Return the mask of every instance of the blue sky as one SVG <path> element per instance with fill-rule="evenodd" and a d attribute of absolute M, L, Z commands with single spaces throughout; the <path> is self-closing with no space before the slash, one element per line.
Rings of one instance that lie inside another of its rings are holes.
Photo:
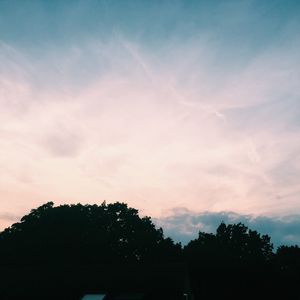
<path fill-rule="evenodd" d="M 300 1 L 266 1 L 0 1 L 0 223 L 2 228 L 32 208 L 50 200 L 56 203 L 124 201 L 157 219 L 172 215 L 182 207 L 193 214 L 233 212 L 242 216 L 277 218 L 300 214 L 300 187 L 298 179 L 300 174 L 300 84 L 300 37 Z"/>
<path fill-rule="evenodd" d="M 260 50 L 281 42 L 291 34 L 297 35 L 299 28 L 299 12 L 300 4 L 296 0 L 252 1 L 136 1 L 98 1 L 94 0 L 80 1 L 57 1 L 27 1 L 23 4 L 19 1 L 1 1 L 1 36 L 3 41 L 26 50 L 35 50 L 57 44 L 61 47 L 69 47 L 74 43 L 82 44 L 90 39 L 110 39 L 112 35 L 119 34 L 136 42 L 144 43 L 149 47 L 161 48 L 173 40 L 182 41 L 192 39 L 202 38 L 201 35 L 206 35 L 219 45 L 223 45 L 225 52 L 229 47 L 232 52 L 237 52 L 242 56 L 241 50 L 238 46 L 242 46 L 244 51 L 253 54 Z"/>

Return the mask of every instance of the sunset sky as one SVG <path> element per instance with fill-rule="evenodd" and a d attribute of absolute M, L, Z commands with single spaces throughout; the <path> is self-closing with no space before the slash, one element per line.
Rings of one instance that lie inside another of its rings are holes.
<path fill-rule="evenodd" d="M 190 235 L 199 229 L 205 229 L 205 221 L 196 221 L 189 227 L 186 222 L 196 216 L 218 216 L 222 219 L 240 217 L 252 222 L 268 219 L 270 224 L 281 222 L 300 222 L 300 175 L 300 0 L 217 1 L 109 1 L 84 0 L 80 1 L 4 1 L 0 2 L 0 229 L 10 225 L 31 209 L 51 200 L 57 205 L 64 203 L 94 203 L 123 201 L 158 220 L 167 227 Z M 295 233 L 291 240 L 300 242 L 300 236 Z"/>

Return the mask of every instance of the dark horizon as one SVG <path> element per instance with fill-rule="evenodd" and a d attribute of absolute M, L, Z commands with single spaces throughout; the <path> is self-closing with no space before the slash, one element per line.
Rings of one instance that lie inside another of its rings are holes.
<path fill-rule="evenodd" d="M 13 219 L 46 202 L 53 201 L 58 204 L 125 201 L 145 215 L 160 219 L 178 212 L 174 219 L 181 219 L 183 209 L 191 215 L 177 231 L 195 230 L 188 221 L 198 214 L 219 214 L 232 211 L 242 220 L 255 217 L 248 222 L 259 230 L 276 232 L 282 225 L 285 229 L 275 242 L 299 243 L 298 223 L 291 219 L 300 214 L 300 157 L 299 96 L 300 2 L 296 0 L 231 0 L 149 1 L 119 0 L 27 1 L 10 0 L 0 2 L 0 230 L 12 224 Z M 262 224 L 266 217 L 266 229 Z"/>
<path fill-rule="evenodd" d="M 63 205 L 55 207 L 50 202 L 32 210 L 18 222 L 0 233 L 0 271 L 0 299 L 10 300 L 22 297 L 36 299 L 40 298 L 41 293 L 47 293 L 46 299 L 51 299 L 57 295 L 66 299 L 79 300 L 84 294 L 105 292 L 107 299 L 124 299 L 118 294 L 139 293 L 141 299 L 182 300 L 184 294 L 189 295 L 185 300 L 199 300 L 205 298 L 216 299 L 220 297 L 239 299 L 241 295 L 254 296 L 258 293 L 265 297 L 283 296 L 286 300 L 299 295 L 298 286 L 300 271 L 300 248 L 296 246 L 281 246 L 275 252 L 269 236 L 252 230 L 241 223 L 233 224 L 221 223 L 214 234 L 199 232 L 198 238 L 192 240 L 185 246 L 175 243 L 169 238 L 164 236 L 162 229 L 155 227 L 150 217 L 140 217 L 137 210 L 124 203 L 93 205 Z"/>

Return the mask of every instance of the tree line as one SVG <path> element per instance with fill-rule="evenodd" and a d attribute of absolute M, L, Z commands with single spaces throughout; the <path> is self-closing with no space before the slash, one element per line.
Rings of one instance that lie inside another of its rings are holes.
<path fill-rule="evenodd" d="M 91 272 L 98 266 L 111 264 L 121 266 L 131 264 L 169 264 L 182 263 L 187 265 L 191 288 L 196 299 L 212 299 L 222 297 L 238 298 L 243 295 L 258 298 L 258 294 L 267 299 L 274 295 L 292 299 L 298 292 L 297 288 L 300 282 L 300 250 L 298 246 L 280 246 L 275 252 L 269 235 L 262 235 L 241 223 L 233 224 L 221 223 L 215 233 L 199 232 L 199 236 L 184 246 L 164 236 L 162 228 L 156 228 L 150 217 L 140 217 L 137 210 L 119 202 L 108 204 L 104 202 L 100 205 L 85 205 L 79 204 L 54 206 L 53 202 L 48 202 L 25 215 L 21 220 L 0 233 L 0 299 L 13 299 L 26 294 L 26 285 L 31 280 L 39 280 L 41 293 L 45 287 L 56 293 L 60 287 L 50 287 L 49 281 L 55 281 L 55 273 L 63 266 L 70 266 L 73 271 L 84 266 Z M 64 277 L 72 276 L 66 267 Z M 84 279 L 79 279 L 78 285 L 84 287 Z"/>

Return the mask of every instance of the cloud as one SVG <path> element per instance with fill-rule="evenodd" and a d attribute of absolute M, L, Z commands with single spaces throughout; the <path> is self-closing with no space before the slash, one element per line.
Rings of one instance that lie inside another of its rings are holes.
<path fill-rule="evenodd" d="M 274 249 L 281 245 L 300 245 L 300 215 L 289 215 L 282 217 L 243 215 L 232 212 L 208 212 L 198 213 L 182 208 L 177 208 L 170 211 L 168 216 L 157 219 L 153 219 L 156 225 L 162 227 L 166 236 L 169 236 L 176 241 L 186 245 L 189 241 L 198 237 L 198 232 L 200 231 L 210 233 L 214 233 L 221 222 L 225 222 L 226 224 L 243 223 L 249 228 L 257 231 L 262 234 L 267 234 L 271 237 L 271 241 L 274 245 Z"/>
<path fill-rule="evenodd" d="M 44 147 L 48 150 L 51 155 L 61 157 L 71 157 L 77 155 L 80 151 L 81 146 L 84 144 L 84 137 L 80 135 L 80 133 L 73 128 L 71 129 L 67 129 L 61 124 L 55 124 L 53 131 L 49 133 L 44 137 L 42 137 Z"/>
<path fill-rule="evenodd" d="M 193 209 L 218 211 L 229 208 L 238 212 L 268 213 L 285 209 L 282 204 L 287 198 L 297 207 L 296 198 L 299 188 L 296 181 L 287 180 L 288 176 L 296 177 L 299 170 L 295 154 L 300 145 L 297 138 L 298 132 L 297 124 L 286 121 L 292 116 L 296 119 L 298 108 L 295 97 L 283 102 L 277 96 L 292 93 L 298 95 L 298 88 L 294 83 L 294 76 L 298 62 L 295 56 L 289 55 L 289 62 L 282 65 L 274 62 L 294 51 L 283 49 L 259 55 L 240 71 L 223 68 L 227 78 L 222 82 L 211 69 L 215 59 L 210 50 L 213 46 L 207 41 L 192 41 L 183 45 L 165 46 L 171 51 L 161 54 L 161 60 L 142 46 L 117 35 L 106 43 L 95 40 L 83 45 L 71 46 L 67 52 L 58 48 L 56 55 L 49 55 L 43 63 L 20 54 L 17 50 L 6 47 L 5 52 L 15 64 L 8 67 L 2 77 L 4 82 L 11 82 L 3 87 L 7 96 L 0 111 L 2 117 L 3 155 L 10 158 L 10 166 L 3 162 L 16 179 L 26 172 L 23 161 L 33 175 L 34 189 L 48 189 L 47 182 L 52 182 L 54 189 L 63 190 L 58 195 L 79 195 L 78 191 L 74 192 L 70 188 L 86 183 L 93 199 L 100 197 L 116 200 L 125 199 L 147 212 L 158 214 L 164 209 L 180 205 Z M 89 81 L 79 81 L 90 60 L 97 66 L 88 69 Z M 146 206 L 139 199 L 152 198 Z M 37 81 L 38 73 L 47 76 L 41 81 Z M 188 53 L 187 60 L 178 58 Z M 28 109 L 19 111 L 22 106 Z M 83 193 L 78 200 L 83 200 Z M 22 85 L 22 89 L 14 88 Z"/>
<path fill-rule="evenodd" d="M 10 226 L 14 223 L 20 220 L 20 217 L 16 215 L 9 212 L 4 212 L 0 214 L 0 222 L 1 226 L 0 227 L 0 231 L 1 231 Z"/>
<path fill-rule="evenodd" d="M 0 216 L 0 220 L 9 221 L 16 221 L 20 218 L 19 217 L 13 214 L 9 213 L 1 213 Z"/>
<path fill-rule="evenodd" d="M 109 2 L 79 2 L 73 7 L 63 5 L 54 12 L 54 6 L 33 5 L 32 19 L 28 20 L 28 7 L 18 6 L 19 22 L 15 22 L 15 11 L 5 4 L 5 24 L 19 24 L 13 28 L 0 26 L 3 33 L 0 48 L 0 181 L 1 211 L 25 210 L 51 199 L 57 203 L 85 201 L 127 201 L 143 213 L 159 217 L 165 210 L 183 206 L 192 211 L 234 211 L 239 214 L 286 215 L 298 210 L 300 189 L 297 179 L 300 175 L 299 140 L 299 46 L 297 9 L 277 17 L 275 4 L 262 5 L 255 1 L 248 4 L 239 4 L 239 9 L 235 10 L 235 1 L 220 5 L 201 2 L 167 2 L 160 7 L 142 1 L 133 9 L 128 2 L 119 6 Z M 16 38 L 21 31 L 25 39 Z M 37 38 L 31 31 L 33 27 L 37 32 Z M 48 9 L 54 14 L 47 14 Z"/>

